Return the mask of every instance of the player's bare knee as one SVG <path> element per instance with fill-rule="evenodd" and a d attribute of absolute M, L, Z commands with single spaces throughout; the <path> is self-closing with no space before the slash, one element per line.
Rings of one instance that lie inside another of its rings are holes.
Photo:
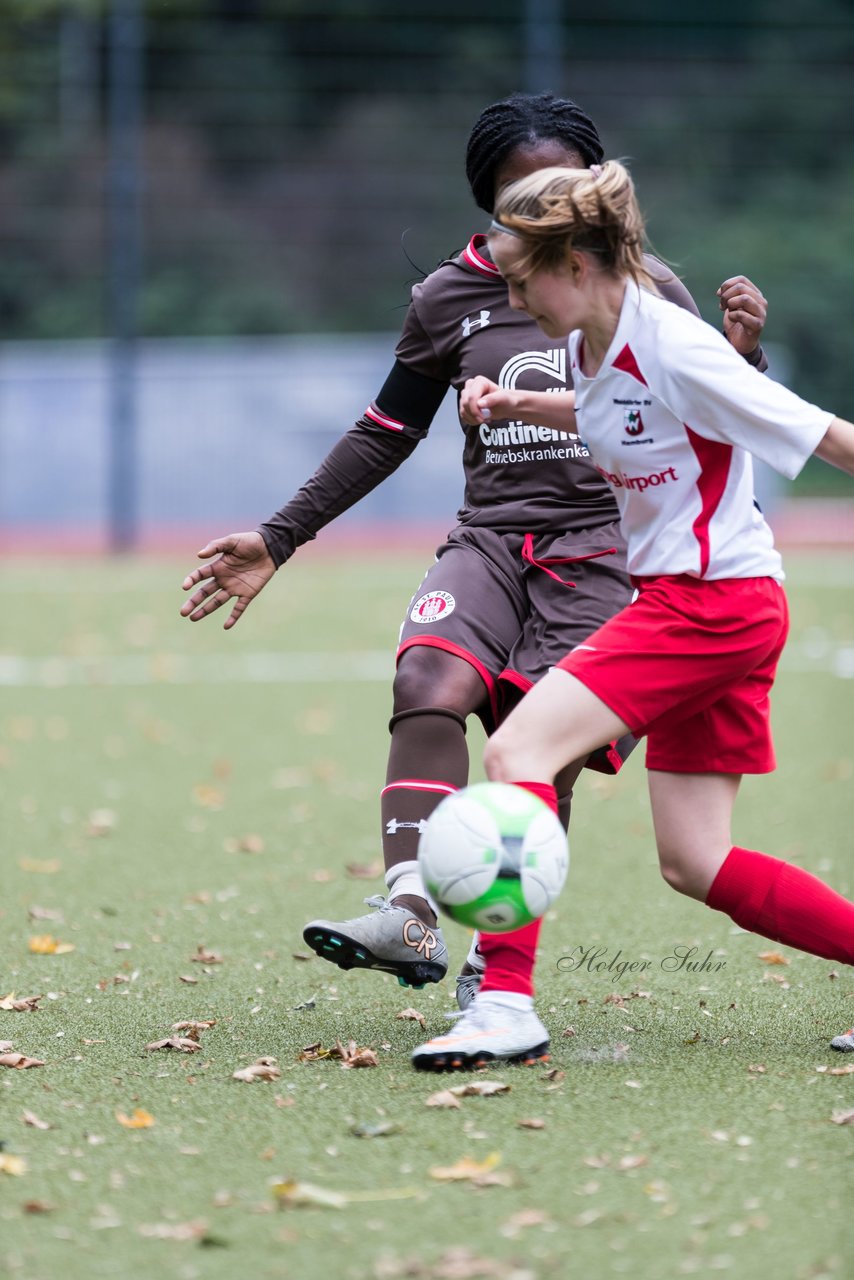
<path fill-rule="evenodd" d="M 515 761 L 515 754 L 506 732 L 503 728 L 499 728 L 487 741 L 484 750 L 484 766 L 488 779 L 495 781 L 508 782 L 520 777 L 519 768 Z"/>

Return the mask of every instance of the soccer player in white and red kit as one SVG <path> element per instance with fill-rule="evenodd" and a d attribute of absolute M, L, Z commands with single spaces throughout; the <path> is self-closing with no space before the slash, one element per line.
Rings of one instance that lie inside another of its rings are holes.
<path fill-rule="evenodd" d="M 637 598 L 572 650 L 524 697 L 486 744 L 485 767 L 490 779 L 519 783 L 555 806 L 553 780 L 565 763 L 626 732 L 645 737 L 651 804 L 662 875 L 674 888 L 730 915 L 743 928 L 830 959 L 854 965 L 854 905 L 808 872 L 763 853 L 733 845 L 730 820 L 742 773 L 768 773 L 775 765 L 769 718 L 769 694 L 789 626 L 781 560 L 753 494 L 751 453 L 793 478 L 813 453 L 854 475 L 854 427 L 748 368 L 710 326 L 658 297 L 642 263 L 643 226 L 630 177 L 622 165 L 614 162 L 584 170 L 551 169 L 523 179 L 499 194 L 489 247 L 508 285 L 510 304 L 534 318 L 548 336 L 568 335 L 574 393 L 545 394 L 504 389 L 482 377 L 469 382 L 460 401 L 463 420 L 474 423 L 507 416 L 570 430 L 574 423 L 617 501 Z M 530 997 L 533 950 L 526 956 L 498 935 L 480 937 L 487 969 L 477 999 L 453 1031 L 416 1049 L 413 1063 L 423 1069 L 464 1068 L 500 1055 L 534 1059 L 548 1039 Z"/>

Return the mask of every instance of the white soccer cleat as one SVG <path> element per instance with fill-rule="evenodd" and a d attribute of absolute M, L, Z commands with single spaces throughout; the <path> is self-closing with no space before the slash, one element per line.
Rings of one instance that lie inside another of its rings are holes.
<path fill-rule="evenodd" d="M 533 1009 L 509 1008 L 488 992 L 478 996 L 466 1011 L 459 1015 L 455 1027 L 447 1034 L 433 1039 L 417 1048 L 412 1055 L 413 1066 L 418 1070 L 439 1071 L 465 1070 L 496 1062 L 529 1065 L 548 1060 L 549 1039 L 547 1030 Z"/>

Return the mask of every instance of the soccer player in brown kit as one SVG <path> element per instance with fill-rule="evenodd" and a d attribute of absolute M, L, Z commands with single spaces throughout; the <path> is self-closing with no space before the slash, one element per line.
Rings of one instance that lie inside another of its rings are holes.
<path fill-rule="evenodd" d="M 447 950 L 418 870 L 417 843 L 423 824 L 443 797 L 468 782 L 467 717 L 477 714 L 490 734 L 523 695 L 570 649 L 627 603 L 631 593 L 615 499 L 575 433 L 496 420 L 463 432 L 465 494 L 458 520 L 406 610 L 398 651 L 387 777 L 381 797 L 382 841 L 389 898 L 366 899 L 373 911 L 346 921 L 315 920 L 305 927 L 304 938 L 319 955 L 345 968 L 364 967 L 394 973 L 404 986 L 440 981 L 448 970 Z M 475 235 L 465 249 L 415 286 L 391 372 L 375 400 L 296 495 L 257 530 L 214 539 L 198 553 L 208 563 L 186 576 L 184 590 L 196 589 L 180 611 L 195 622 L 234 599 L 225 627 L 229 628 L 295 550 L 390 475 L 425 436 L 450 385 L 460 391 L 471 376 L 484 373 L 501 386 L 557 391 L 569 387 L 565 342 L 547 339 L 531 318 L 509 307 L 505 284 L 490 256 L 485 235 Z M 500 187 L 548 166 L 583 167 L 601 162 L 604 152 L 594 123 L 574 102 L 548 94 L 513 95 L 486 108 L 473 127 L 467 147 L 466 172 L 476 204 L 490 215 Z M 762 294 L 748 280 L 736 275 L 718 290 L 725 334 L 750 365 L 767 367 L 759 342 L 767 308 Z M 616 773 L 635 741 L 629 736 L 565 767 L 556 781 L 561 819 L 568 825 L 573 783 L 583 767 Z M 645 260 L 663 296 L 697 314 L 688 291 L 661 262 Z M 466 1008 L 477 991 L 484 964 L 475 939 L 457 983 L 458 1002 Z M 534 953 L 535 933 L 530 926 L 504 938 L 523 958 Z"/>

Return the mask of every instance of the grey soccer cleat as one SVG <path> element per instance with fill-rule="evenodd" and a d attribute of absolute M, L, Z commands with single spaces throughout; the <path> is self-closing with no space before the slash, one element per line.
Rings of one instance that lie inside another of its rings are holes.
<path fill-rule="evenodd" d="M 376 911 L 342 922 L 315 920 L 306 925 L 303 931 L 304 941 L 322 958 L 328 960 L 342 969 L 365 968 L 394 974 L 401 985 L 419 989 L 428 983 L 437 983 L 447 974 L 448 954 L 440 928 L 430 928 L 409 909 L 376 895 L 363 900 Z"/>
<path fill-rule="evenodd" d="M 854 1052 L 854 1027 L 846 1032 L 834 1038 L 831 1042 L 831 1048 L 845 1052 Z"/>
<path fill-rule="evenodd" d="M 524 1010 L 510 1009 L 491 998 L 491 992 L 479 996 L 465 1013 L 460 1014 L 453 1030 L 418 1047 L 412 1054 L 413 1065 L 417 1070 L 444 1071 L 472 1069 L 495 1062 L 511 1064 L 535 1065 L 548 1059 L 549 1035 L 533 1008 Z"/>
<path fill-rule="evenodd" d="M 463 1012 L 468 1009 L 478 992 L 485 972 L 485 961 L 479 945 L 479 935 L 476 931 L 464 965 L 464 971 L 456 977 L 456 998 L 459 1009 Z"/>

